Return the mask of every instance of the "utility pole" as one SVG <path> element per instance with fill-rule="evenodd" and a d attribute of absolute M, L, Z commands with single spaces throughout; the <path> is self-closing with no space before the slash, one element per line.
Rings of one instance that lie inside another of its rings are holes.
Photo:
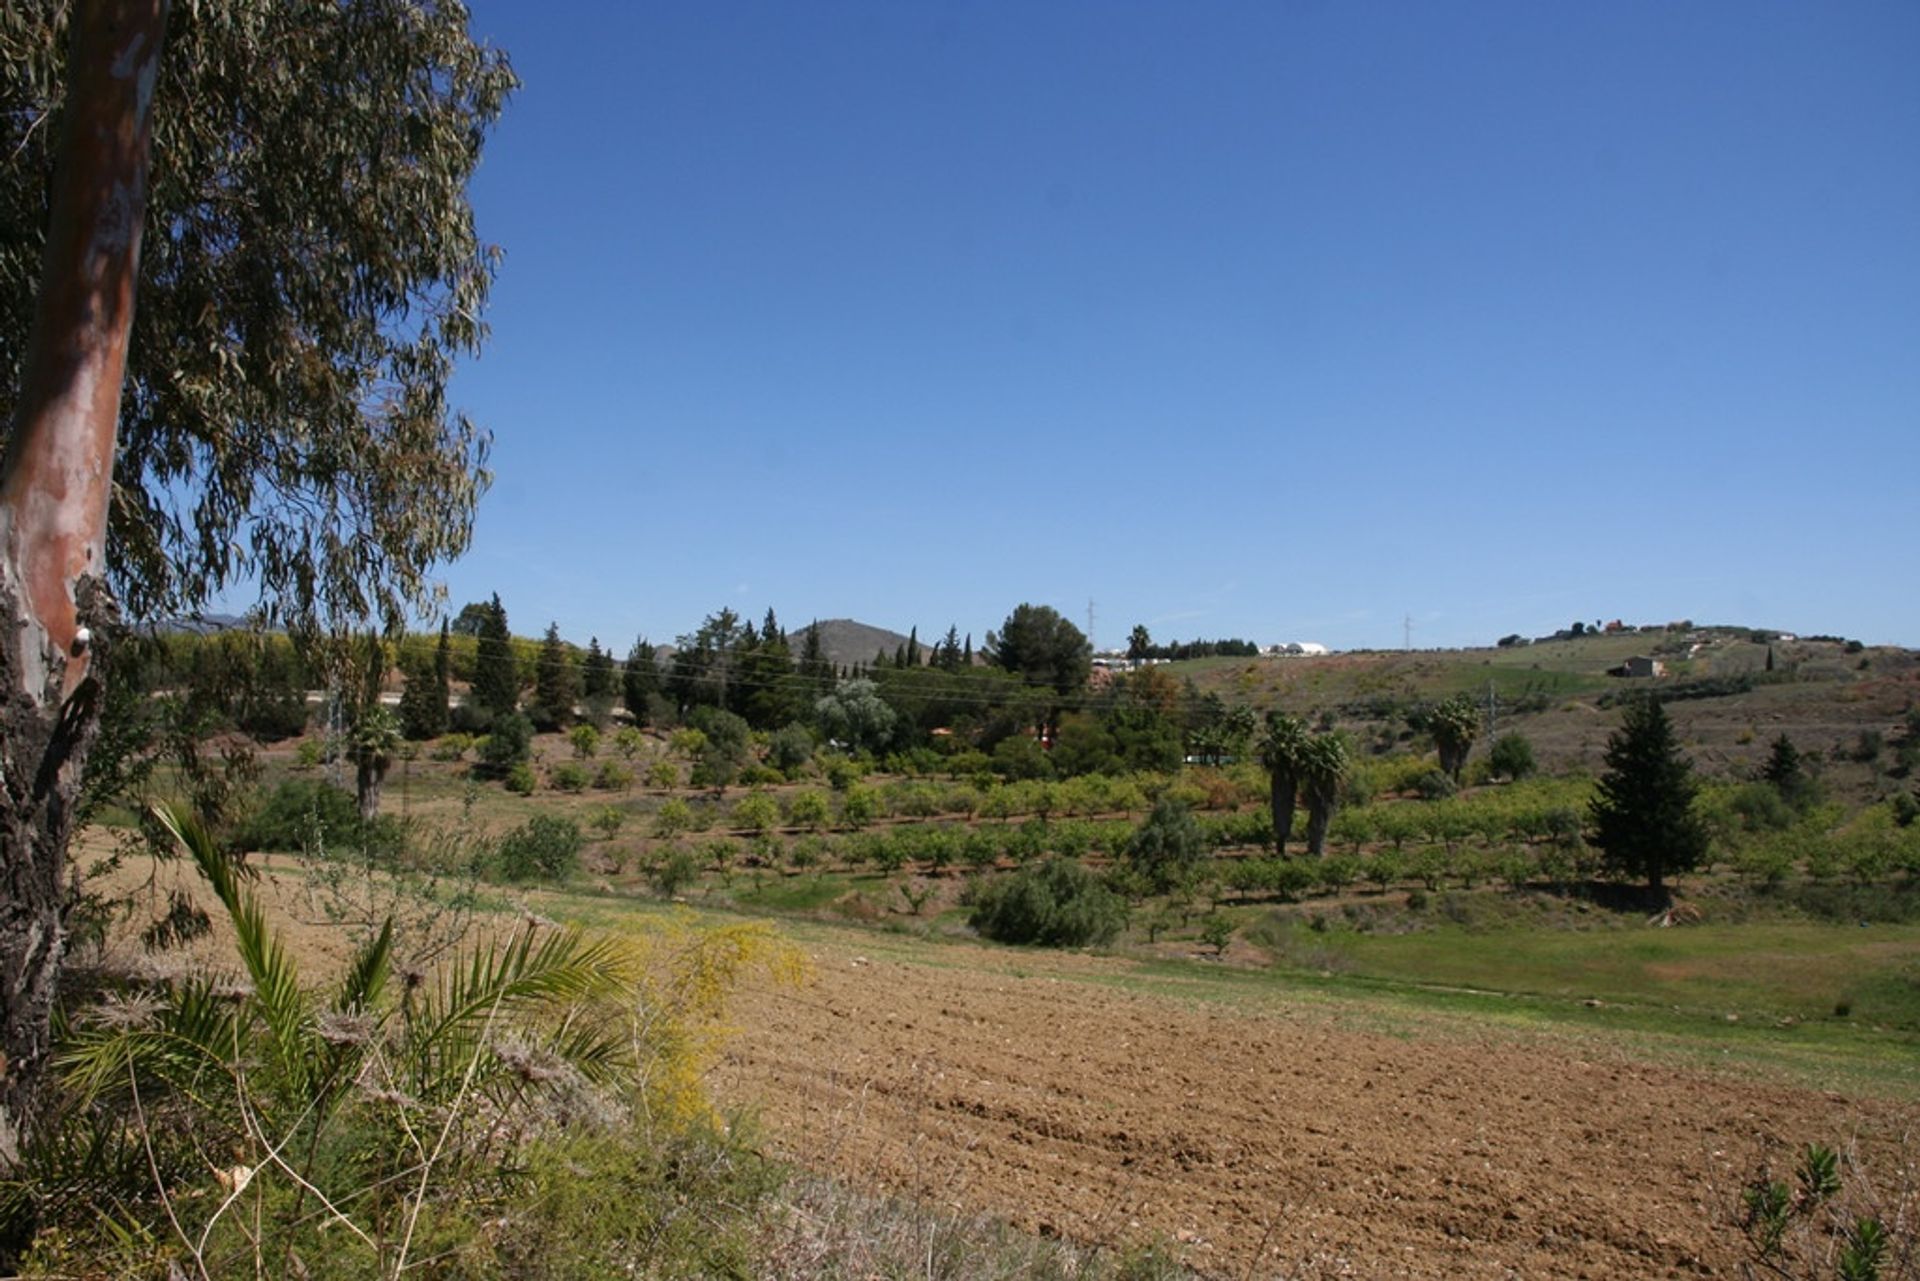
<path fill-rule="evenodd" d="M 1494 682 L 1490 679 L 1488 683 L 1487 696 L 1487 718 L 1488 726 L 1487 735 L 1490 742 L 1497 734 L 1497 696 Z"/>
<path fill-rule="evenodd" d="M 1095 642 L 1095 601 L 1090 597 L 1087 608 L 1087 630 L 1086 634 L 1090 649 L 1097 651 L 1097 646 Z"/>
<path fill-rule="evenodd" d="M 1412 648 L 1411 641 L 1413 625 L 1410 613 L 1404 616 L 1403 623 L 1403 648 L 1409 652 Z"/>

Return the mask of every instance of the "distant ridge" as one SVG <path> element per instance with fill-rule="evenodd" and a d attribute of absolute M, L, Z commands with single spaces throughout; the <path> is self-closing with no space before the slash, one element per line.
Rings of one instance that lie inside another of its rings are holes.
<path fill-rule="evenodd" d="M 880 651 L 890 656 L 909 639 L 905 634 L 847 619 L 819 620 L 817 625 L 823 650 L 830 661 L 837 667 L 849 667 L 859 664 L 870 664 Z M 803 651 L 807 623 L 794 628 L 790 623 L 788 627 L 789 644 L 796 658 Z M 923 649 L 930 647 L 931 641 L 924 637 L 919 639 Z"/>

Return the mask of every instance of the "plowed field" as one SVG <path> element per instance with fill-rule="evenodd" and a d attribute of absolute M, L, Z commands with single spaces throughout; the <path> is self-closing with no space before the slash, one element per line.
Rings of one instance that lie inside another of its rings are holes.
<path fill-rule="evenodd" d="M 1091 1243 L 1158 1233 L 1184 1244 L 1189 1261 L 1207 1276 L 1668 1277 L 1736 1275 L 1738 1235 L 1724 1226 L 1737 1184 L 1765 1143 L 1895 1135 L 1904 1123 L 1902 1106 L 1652 1061 L 1609 1036 L 1377 1010 L 1262 987 L 1248 998 L 1205 999 L 1174 981 L 1139 982 L 1130 962 L 822 933 L 808 940 L 817 974 L 806 990 L 750 994 L 721 1084 L 727 1096 L 758 1108 L 775 1149 L 868 1189 L 895 1190 Z"/>

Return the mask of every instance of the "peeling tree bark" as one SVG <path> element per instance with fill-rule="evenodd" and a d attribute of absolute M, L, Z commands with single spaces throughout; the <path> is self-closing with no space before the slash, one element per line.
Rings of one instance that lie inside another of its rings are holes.
<path fill-rule="evenodd" d="M 49 1045 L 49 1022 L 65 947 L 61 908 L 74 799 L 98 720 L 100 677 L 92 670 L 90 636 L 102 634 L 113 610 L 104 583 L 106 517 L 146 195 L 150 121 L 168 0 L 80 0 L 73 9 L 64 139 L 55 176 L 43 271 L 16 410 L 0 471 L 0 1056 L 0 1164 L 10 1163 L 20 1134 L 32 1123 Z"/>

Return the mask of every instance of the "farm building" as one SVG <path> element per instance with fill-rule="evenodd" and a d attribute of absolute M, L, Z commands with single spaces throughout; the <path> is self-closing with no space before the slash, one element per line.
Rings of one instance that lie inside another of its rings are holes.
<path fill-rule="evenodd" d="M 1632 656 L 1616 667 L 1609 669 L 1609 675 L 1627 678 L 1652 678 L 1665 676 L 1665 667 L 1661 661 L 1647 656 Z"/>

